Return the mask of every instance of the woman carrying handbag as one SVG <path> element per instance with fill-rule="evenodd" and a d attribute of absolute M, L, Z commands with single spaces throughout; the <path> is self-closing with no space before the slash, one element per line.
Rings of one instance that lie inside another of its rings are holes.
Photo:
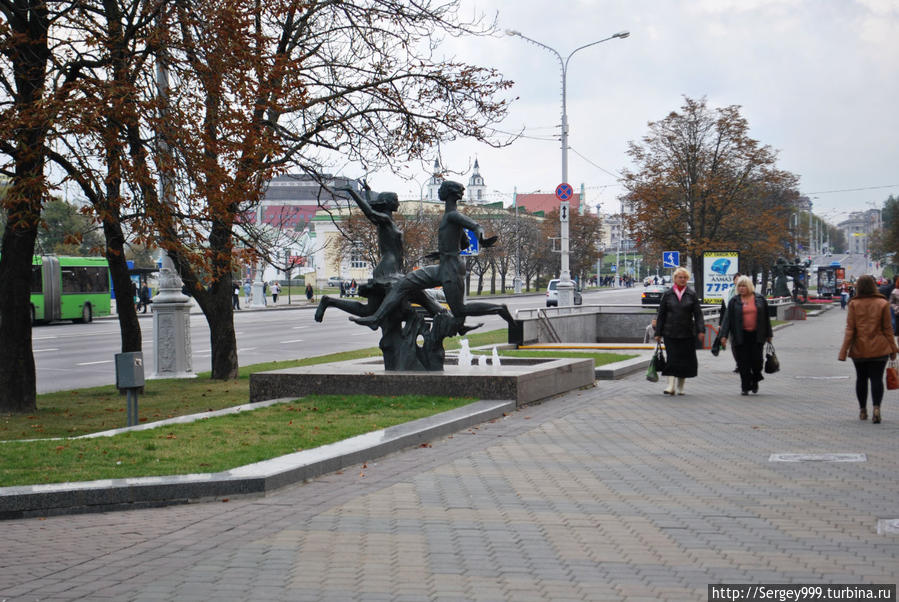
<path fill-rule="evenodd" d="M 661 372 L 668 377 L 666 389 L 662 392 L 667 395 L 684 395 L 684 384 L 686 378 L 696 377 L 698 373 L 698 362 L 696 354 L 697 340 L 702 343 L 704 336 L 704 321 L 699 297 L 693 289 L 688 286 L 690 272 L 681 267 L 676 269 L 673 275 L 673 286 L 664 293 L 661 299 L 656 319 L 656 343 L 664 341 L 667 360 L 665 367 Z"/>
<path fill-rule="evenodd" d="M 872 423 L 881 423 L 881 405 L 884 389 L 884 372 L 888 358 L 894 360 L 899 352 L 893 333 L 889 303 L 878 291 L 874 278 L 869 275 L 862 275 L 858 280 L 856 286 L 856 294 L 849 303 L 844 338 L 838 357 L 839 361 L 845 361 L 847 356 L 852 358 L 857 375 L 856 394 L 860 410 L 859 420 L 867 420 L 867 399 L 869 384 L 873 406 Z"/>
<path fill-rule="evenodd" d="M 750 392 L 757 394 L 759 381 L 763 379 L 763 346 L 772 342 L 773 333 L 767 303 L 764 297 L 756 292 L 751 279 L 746 276 L 740 276 L 735 283 L 736 294 L 729 301 L 719 333 L 721 346 L 724 347 L 730 338 L 741 380 L 741 394 L 745 396 Z"/>

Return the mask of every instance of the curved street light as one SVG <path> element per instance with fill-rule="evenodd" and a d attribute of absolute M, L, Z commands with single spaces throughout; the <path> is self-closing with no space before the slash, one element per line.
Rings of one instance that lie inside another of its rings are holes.
<path fill-rule="evenodd" d="M 573 55 L 579 51 L 613 39 L 625 39 L 631 34 L 627 31 L 621 31 L 603 39 L 586 44 L 574 49 L 564 59 L 558 51 L 515 30 L 506 30 L 507 35 L 518 37 L 550 52 L 555 55 L 560 64 L 562 76 L 562 105 L 561 128 L 562 172 L 561 183 L 568 183 L 568 133 L 567 102 L 567 74 L 568 64 Z M 571 281 L 569 266 L 569 247 L 568 224 L 567 217 L 562 219 L 561 226 L 561 259 L 560 282 L 558 286 L 559 298 L 558 303 L 560 307 L 573 305 L 573 292 L 574 286 Z"/>

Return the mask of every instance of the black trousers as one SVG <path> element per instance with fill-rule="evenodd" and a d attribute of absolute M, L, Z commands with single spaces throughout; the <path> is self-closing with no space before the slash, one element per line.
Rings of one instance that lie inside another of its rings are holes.
<path fill-rule="evenodd" d="M 867 404 L 868 384 L 870 382 L 871 397 L 874 407 L 879 407 L 883 398 L 884 388 L 884 373 L 887 362 L 887 357 L 882 358 L 877 358 L 861 360 L 853 360 L 857 376 L 856 385 L 856 395 L 860 408 L 865 408 Z"/>
<path fill-rule="evenodd" d="M 763 362 L 762 358 L 763 344 L 756 341 L 756 332 L 743 330 L 742 339 L 743 343 L 738 345 L 733 345 L 735 356 L 741 379 L 741 389 L 744 391 L 750 391 L 759 381 L 763 380 L 762 372 Z"/>

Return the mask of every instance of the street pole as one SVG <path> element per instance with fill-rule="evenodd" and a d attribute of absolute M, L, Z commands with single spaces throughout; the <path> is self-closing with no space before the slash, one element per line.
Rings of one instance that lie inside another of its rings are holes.
<path fill-rule="evenodd" d="M 561 179 L 562 183 L 569 184 L 568 177 L 568 130 L 567 103 L 567 73 L 568 63 L 574 54 L 581 50 L 612 39 L 623 39 L 629 37 L 629 32 L 623 31 L 606 38 L 580 46 L 571 52 L 564 60 L 561 54 L 555 49 L 526 36 L 520 32 L 507 29 L 506 34 L 521 38 L 552 53 L 559 60 L 562 74 L 561 156 L 562 170 Z M 558 285 L 558 307 L 572 306 L 574 298 L 574 285 L 571 280 L 569 268 L 569 226 L 567 212 L 567 203 L 562 203 L 560 210 L 561 261 L 560 272 L 560 281 Z"/>

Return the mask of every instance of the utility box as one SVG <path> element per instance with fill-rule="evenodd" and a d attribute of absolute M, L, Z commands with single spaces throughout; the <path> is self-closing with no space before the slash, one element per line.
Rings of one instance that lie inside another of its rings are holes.
<path fill-rule="evenodd" d="M 120 353 L 115 355 L 116 380 L 116 387 L 119 389 L 135 389 L 144 387 L 145 382 L 142 352 L 129 352 L 125 353 Z"/>

